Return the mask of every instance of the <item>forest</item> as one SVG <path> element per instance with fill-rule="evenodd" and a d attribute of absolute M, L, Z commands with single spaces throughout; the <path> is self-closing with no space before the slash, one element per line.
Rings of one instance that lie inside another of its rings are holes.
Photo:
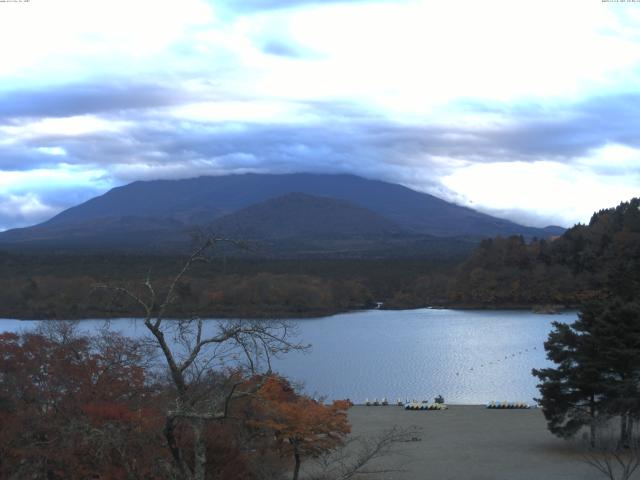
<path fill-rule="evenodd" d="M 338 312 L 373 307 L 376 301 L 389 301 L 403 289 L 409 289 L 415 282 L 444 277 L 456 260 L 435 261 L 391 260 L 278 260 L 211 257 L 207 262 L 195 266 L 181 282 L 178 289 L 180 300 L 172 309 L 173 316 L 196 315 L 222 317 L 239 316 L 252 318 L 265 317 L 304 317 L 326 315 Z M 135 305 L 116 301 L 93 288 L 100 283 L 117 283 L 136 289 L 148 275 L 160 283 L 166 282 L 181 264 L 183 257 L 166 256 L 112 255 L 28 255 L 0 254 L 0 315 L 6 318 L 49 319 L 129 316 L 135 313 Z"/>
<path fill-rule="evenodd" d="M 527 243 L 520 237 L 501 238 L 484 240 L 469 259 L 461 265 L 449 291 L 452 303 L 467 303 L 491 306 L 510 304 L 523 305 L 550 304 L 564 306 L 578 306 L 589 300 L 607 297 L 612 288 L 627 291 L 638 291 L 640 266 L 640 199 L 635 198 L 616 207 L 595 212 L 588 225 L 579 224 L 568 230 L 560 237 L 551 241 L 537 240 Z"/>
<path fill-rule="evenodd" d="M 384 302 L 383 308 L 451 307 L 464 308 L 535 308 L 546 309 L 575 308 L 587 300 L 606 296 L 606 280 L 613 276 L 632 287 L 638 281 L 634 273 L 640 270 L 640 217 L 637 198 L 613 208 L 595 212 L 588 225 L 578 224 L 556 239 L 526 241 L 522 236 L 502 237 L 483 240 L 470 256 L 423 259 L 392 258 L 376 259 L 274 259 L 215 254 L 193 268 L 182 280 L 176 292 L 181 297 L 170 313 L 176 317 L 199 316 L 263 318 L 320 316 L 339 312 L 373 307 L 376 302 Z M 184 259 L 178 256 L 105 254 L 20 254 L 0 253 L 0 316 L 7 318 L 74 318 L 131 316 L 136 312 L 135 304 L 105 295 L 94 287 L 102 283 L 117 283 L 135 290 L 148 276 L 160 282 L 167 281 Z"/>

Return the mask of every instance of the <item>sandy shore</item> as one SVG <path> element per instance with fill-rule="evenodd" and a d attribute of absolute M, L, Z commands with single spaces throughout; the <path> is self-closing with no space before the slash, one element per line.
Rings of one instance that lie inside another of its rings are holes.
<path fill-rule="evenodd" d="M 446 411 L 407 411 L 397 406 L 375 407 L 356 406 L 350 409 L 349 415 L 354 435 L 374 436 L 397 425 L 403 427 L 418 426 L 420 441 L 402 443 L 397 450 L 399 454 L 388 457 L 384 460 L 384 467 L 401 469 L 405 471 L 389 473 L 377 478 L 411 480 L 425 479 L 446 480 L 589 480 L 603 479 L 602 475 L 583 462 L 576 446 L 553 436 L 547 430 L 541 410 L 492 410 L 479 406 L 451 406 Z"/>

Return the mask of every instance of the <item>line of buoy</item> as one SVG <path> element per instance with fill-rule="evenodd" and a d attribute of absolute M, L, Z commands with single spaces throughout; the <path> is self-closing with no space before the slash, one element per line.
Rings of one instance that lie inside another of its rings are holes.
<path fill-rule="evenodd" d="M 495 363 L 497 364 L 503 360 L 507 360 L 523 354 L 530 351 L 527 347 L 526 349 L 513 353 L 504 356 L 504 359 L 499 359 L 485 363 L 481 364 L 478 368 L 484 368 L 492 365 Z M 474 367 L 468 367 L 467 371 L 471 372 L 475 371 Z M 459 376 L 461 372 L 457 371 L 455 375 Z M 537 350 L 537 347 L 532 347 L 532 350 Z"/>

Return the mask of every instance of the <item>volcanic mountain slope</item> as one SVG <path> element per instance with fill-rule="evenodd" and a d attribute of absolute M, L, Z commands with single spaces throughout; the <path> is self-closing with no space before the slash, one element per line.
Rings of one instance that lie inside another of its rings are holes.
<path fill-rule="evenodd" d="M 29 247 L 65 249 L 145 249 L 149 248 L 172 249 L 188 241 L 187 232 L 197 226 L 258 239 L 309 238 L 325 238 L 411 236 L 459 237 L 476 240 L 484 237 L 517 235 L 545 237 L 559 234 L 564 230 L 556 226 L 543 229 L 524 226 L 477 212 L 395 184 L 348 175 L 296 174 L 273 175 L 262 174 L 247 174 L 215 177 L 204 177 L 182 180 L 165 180 L 138 182 L 115 188 L 103 195 L 71 208 L 36 226 L 12 230 L 0 234 L 0 247 Z"/>
<path fill-rule="evenodd" d="M 210 227 L 211 231 L 238 238 L 259 239 L 314 238 L 330 238 L 359 236 L 376 237 L 403 233 L 402 229 L 391 221 L 372 211 L 343 200 L 314 196 L 296 192 L 255 204 L 223 217 L 213 222 Z"/>

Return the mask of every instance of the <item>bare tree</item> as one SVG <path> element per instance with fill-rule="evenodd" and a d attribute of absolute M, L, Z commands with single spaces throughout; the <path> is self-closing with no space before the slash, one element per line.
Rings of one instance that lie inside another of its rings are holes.
<path fill-rule="evenodd" d="M 636 434 L 635 436 L 633 431 L 628 432 L 628 445 L 622 446 L 619 441 L 619 433 L 609 425 L 600 426 L 601 431 L 598 436 L 598 439 L 595 445 L 585 443 L 586 450 L 583 456 L 583 461 L 601 473 L 606 478 L 610 480 L 629 480 L 640 466 L 640 440 Z"/>
<path fill-rule="evenodd" d="M 394 472 L 401 472 L 401 469 L 388 467 L 381 463 L 382 458 L 401 454 L 395 449 L 399 444 L 409 442 L 422 440 L 418 437 L 419 432 L 418 428 L 402 428 L 396 426 L 372 438 L 366 438 L 358 436 L 350 438 L 344 445 L 327 454 L 317 458 L 311 472 L 305 477 L 311 480 L 350 480 L 356 478 L 368 478 L 382 476 L 382 478 Z"/>
<path fill-rule="evenodd" d="M 124 286 L 102 285 L 98 286 L 129 298 L 141 308 L 144 316 L 144 325 L 151 334 L 155 344 L 160 350 L 172 384 L 175 389 L 175 398 L 166 414 L 164 433 L 176 470 L 177 478 L 192 480 L 204 480 L 206 476 L 207 453 L 205 438 L 205 427 L 209 422 L 222 421 L 231 417 L 231 404 L 238 399 L 254 395 L 271 372 L 271 358 L 292 350 L 301 350 L 307 347 L 291 341 L 292 327 L 285 321 L 254 321 L 232 320 L 205 322 L 201 318 L 195 317 L 185 320 L 166 320 L 165 315 L 178 298 L 176 288 L 189 270 L 195 263 L 207 261 L 207 253 L 219 242 L 239 243 L 232 240 L 208 237 L 186 260 L 181 269 L 162 293 L 147 276 L 140 290 L 135 291 Z M 186 458 L 186 449 L 182 447 L 176 433 L 179 425 L 185 425 L 191 430 L 192 458 Z M 258 380 L 247 382 L 247 376 L 253 376 Z M 221 374 L 226 367 L 227 374 Z"/>

